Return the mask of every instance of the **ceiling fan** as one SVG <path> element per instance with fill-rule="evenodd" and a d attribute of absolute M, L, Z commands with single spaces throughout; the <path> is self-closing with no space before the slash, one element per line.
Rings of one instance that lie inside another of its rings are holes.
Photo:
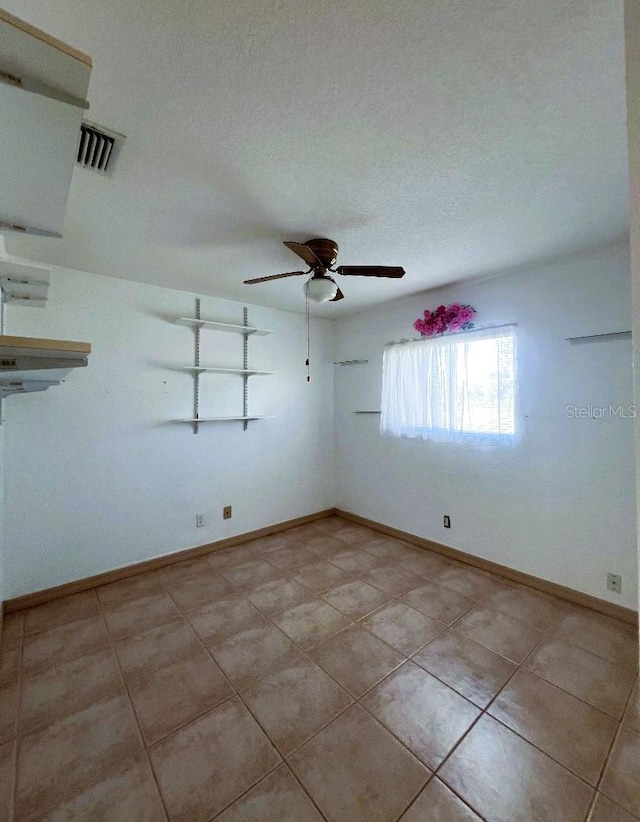
<path fill-rule="evenodd" d="M 309 271 L 296 271 L 246 280 L 244 284 L 255 284 L 289 277 L 311 275 L 305 286 L 305 293 L 308 298 L 319 303 L 342 300 L 344 296 L 334 279 L 327 272 L 335 273 L 345 276 L 357 276 L 395 278 L 402 278 L 405 273 L 403 267 L 379 266 L 343 266 L 333 267 L 337 260 L 338 246 L 335 241 L 323 238 L 311 239 L 304 243 L 287 241 L 283 243 L 309 265 Z"/>

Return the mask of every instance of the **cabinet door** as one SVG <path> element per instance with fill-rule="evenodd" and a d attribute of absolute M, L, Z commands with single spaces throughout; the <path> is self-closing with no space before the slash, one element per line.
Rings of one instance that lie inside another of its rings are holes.
<path fill-rule="evenodd" d="M 30 233 L 42 233 L 60 236 L 79 139 L 79 132 L 90 73 L 90 60 L 14 18 L 0 11 L 0 73 L 39 90 L 40 94 L 5 82 L 0 82 L 0 223 L 19 227 Z"/>
<path fill-rule="evenodd" d="M 79 138 L 82 109 L 6 85 L 0 85 L 0 201 L 0 222 L 26 227 L 27 231 L 60 235 L 63 222 Z"/>

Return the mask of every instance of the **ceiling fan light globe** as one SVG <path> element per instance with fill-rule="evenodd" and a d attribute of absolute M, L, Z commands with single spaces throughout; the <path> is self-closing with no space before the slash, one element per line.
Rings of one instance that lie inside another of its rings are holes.
<path fill-rule="evenodd" d="M 318 277 L 310 280 L 305 284 L 305 292 L 307 297 L 314 302 L 321 303 L 333 300 L 338 292 L 338 285 L 327 278 L 322 278 Z"/>

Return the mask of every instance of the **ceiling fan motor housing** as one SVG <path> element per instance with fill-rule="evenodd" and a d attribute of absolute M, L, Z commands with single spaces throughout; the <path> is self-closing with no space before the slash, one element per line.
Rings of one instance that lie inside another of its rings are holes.
<path fill-rule="evenodd" d="M 315 238 L 304 243 L 315 255 L 322 264 L 323 268 L 328 269 L 332 268 L 336 264 L 338 253 L 338 244 L 332 240 L 324 238 Z"/>

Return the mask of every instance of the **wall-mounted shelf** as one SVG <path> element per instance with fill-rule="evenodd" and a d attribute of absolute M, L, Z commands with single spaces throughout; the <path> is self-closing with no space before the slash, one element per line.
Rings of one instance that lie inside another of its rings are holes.
<path fill-rule="evenodd" d="M 347 366 L 351 366 L 368 364 L 369 360 L 367 359 L 351 359 L 353 360 L 337 361 L 333 362 L 334 365 Z"/>
<path fill-rule="evenodd" d="M 7 335 L 0 335 L 0 358 L 4 359 L 8 357 L 39 358 L 61 358 L 77 360 L 77 364 L 86 365 L 88 356 L 91 352 L 91 344 L 89 343 L 41 338 L 23 337 Z M 0 370 L 4 370 L 1 365 Z"/>
<path fill-rule="evenodd" d="M 0 286 L 4 303 L 13 303 L 35 307 L 45 307 L 48 295 L 50 275 L 50 268 L 26 262 L 14 260 L 0 259 Z"/>
<path fill-rule="evenodd" d="M 275 373 L 271 371 L 263 371 L 248 369 L 238 369 L 218 367 L 183 366 L 183 370 L 195 373 L 231 374 L 249 377 L 250 376 L 258 376 L 271 375 Z"/>
<path fill-rule="evenodd" d="M 195 345 L 194 364 L 190 366 L 183 366 L 183 370 L 192 373 L 194 377 L 194 416 L 188 419 L 176 420 L 176 422 L 187 422 L 193 426 L 193 433 L 198 434 L 200 422 L 218 422 L 241 421 L 245 431 L 250 421 L 272 418 L 264 415 L 250 415 L 248 411 L 248 385 L 249 377 L 271 375 L 275 372 L 251 369 L 248 364 L 248 337 L 253 336 L 265 336 L 274 332 L 249 325 L 247 308 L 243 309 L 243 325 L 224 323 L 213 320 L 203 320 L 200 316 L 200 299 L 196 299 L 196 316 L 192 318 L 182 317 L 173 321 L 178 325 L 189 327 L 195 331 Z M 232 375 L 241 376 L 243 383 L 243 391 L 242 414 L 230 416 L 213 416 L 203 417 L 200 413 L 200 378 L 202 374 Z M 218 367 L 214 366 L 209 367 L 200 365 L 200 336 L 202 331 L 212 331 L 242 335 L 243 359 L 241 368 Z"/>
<path fill-rule="evenodd" d="M 192 424 L 207 422 L 247 421 L 251 421 L 265 419 L 271 419 L 275 418 L 275 415 L 249 415 L 245 416 L 224 416 L 202 417 L 176 420 L 176 422 L 184 422 Z"/>
<path fill-rule="evenodd" d="M 27 379 L 4 379 L 0 378 L 0 399 L 15 394 L 22 394 L 46 391 L 49 387 L 60 385 L 60 380 L 49 380 L 37 379 L 33 380 Z"/>
<path fill-rule="evenodd" d="M 255 327 L 225 323 L 195 318 L 183 318 L 175 320 L 176 325 L 188 326 L 196 329 L 220 331 L 230 333 L 235 333 L 247 336 L 255 335 L 256 336 L 265 336 L 273 333 L 271 330 L 261 329 Z"/>
<path fill-rule="evenodd" d="M 91 347 L 90 343 L 4 335 L 0 335 L 0 396 L 7 396 L 11 394 L 43 391 L 54 385 L 59 385 L 61 376 L 66 376 L 67 371 L 73 368 L 87 366 Z"/>
<path fill-rule="evenodd" d="M 595 341 L 603 341 L 617 339 L 631 339 L 632 333 L 631 331 L 622 331 L 620 332 L 613 332 L 591 335 L 566 338 L 566 340 L 572 343 L 579 343 Z"/>

